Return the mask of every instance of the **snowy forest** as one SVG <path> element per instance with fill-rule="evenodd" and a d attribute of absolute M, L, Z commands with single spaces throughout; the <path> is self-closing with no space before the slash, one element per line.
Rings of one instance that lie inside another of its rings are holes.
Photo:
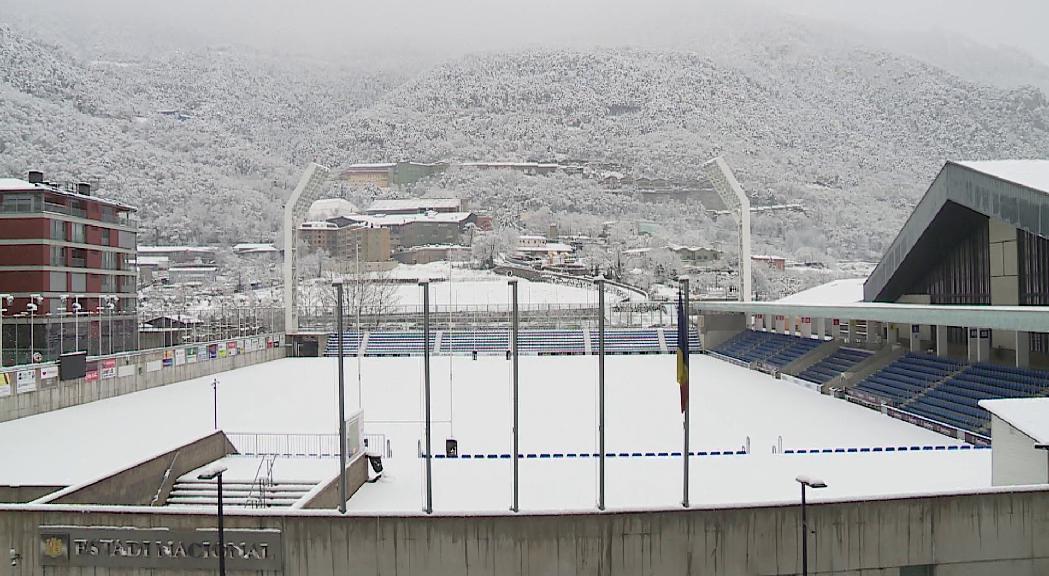
<path fill-rule="evenodd" d="M 306 163 L 314 161 L 336 168 L 359 162 L 423 161 L 561 161 L 616 165 L 635 177 L 695 179 L 704 160 L 724 155 L 755 205 L 798 202 L 806 212 L 759 214 L 754 217 L 754 249 L 804 261 L 877 260 L 945 160 L 1043 156 L 1049 145 L 1049 103 L 1040 88 L 985 84 L 917 58 L 801 25 L 769 25 L 739 34 L 729 50 L 710 50 L 713 44 L 679 47 L 534 47 L 463 54 L 426 64 L 281 55 L 234 43 L 184 49 L 121 50 L 113 43 L 77 44 L 24 21 L 6 22 L 0 15 L 0 177 L 23 177 L 29 169 L 43 170 L 50 181 L 91 181 L 103 194 L 140 207 L 141 243 L 217 243 L 277 240 L 282 205 Z M 495 215 L 497 225 L 544 231 L 551 222 L 575 234 L 593 232 L 604 221 L 658 223 L 659 231 L 651 243 L 731 245 L 729 224 L 711 220 L 700 203 L 649 204 L 580 176 L 540 176 L 458 169 L 391 195 L 452 195 L 468 198 L 472 209 Z M 336 185 L 332 190 L 357 202 L 381 195 L 376 191 L 348 191 Z"/>

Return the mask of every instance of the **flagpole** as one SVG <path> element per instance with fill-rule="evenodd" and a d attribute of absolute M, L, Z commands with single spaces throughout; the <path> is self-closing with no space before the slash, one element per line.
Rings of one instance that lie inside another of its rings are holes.
<path fill-rule="evenodd" d="M 598 428 L 598 447 L 599 451 L 598 482 L 598 497 L 597 508 L 603 511 L 605 506 L 605 392 L 605 280 L 603 276 L 596 278 L 598 293 L 598 401 L 599 405 Z"/>
<path fill-rule="evenodd" d="M 689 406 L 690 402 L 686 401 L 683 408 L 683 449 L 682 453 L 683 463 L 683 497 L 682 504 L 684 508 L 689 508 L 689 435 L 690 429 Z M 689 328 L 688 324 L 689 310 L 689 281 L 688 277 L 681 277 L 680 281 L 682 293 L 682 300 L 684 312 L 681 316 L 683 317 L 685 324 L 684 331 L 679 330 L 679 340 L 683 331 L 686 340 L 683 350 L 688 350 L 688 344 Z M 687 367 L 689 358 L 684 359 Z"/>

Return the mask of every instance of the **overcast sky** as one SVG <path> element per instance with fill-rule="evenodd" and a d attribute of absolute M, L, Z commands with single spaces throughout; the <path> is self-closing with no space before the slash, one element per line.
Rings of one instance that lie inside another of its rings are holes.
<path fill-rule="evenodd" d="M 782 19 L 781 12 L 787 12 L 807 21 L 832 28 L 841 23 L 852 27 L 899 31 L 937 30 L 957 33 L 990 46 L 1003 45 L 1023 50 L 1049 65 L 1049 0 L 751 0 L 747 2 L 717 0 L 177 0 L 0 0 L 0 21 L 27 19 L 82 37 L 83 46 L 119 43 L 122 39 L 170 45 L 228 42 L 319 55 L 340 55 L 352 52 L 418 52 L 441 56 L 476 50 L 573 43 L 624 44 L 658 43 L 664 29 L 674 35 L 693 28 L 700 34 L 714 26 L 745 20 Z"/>

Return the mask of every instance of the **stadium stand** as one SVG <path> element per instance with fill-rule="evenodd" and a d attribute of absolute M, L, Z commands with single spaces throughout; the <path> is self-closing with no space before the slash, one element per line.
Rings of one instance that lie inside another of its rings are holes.
<path fill-rule="evenodd" d="M 470 354 L 475 350 L 482 355 L 493 355 L 504 354 L 510 346 L 510 331 L 506 329 L 480 329 L 476 330 L 452 330 L 443 332 L 441 354 Z"/>
<path fill-rule="evenodd" d="M 800 378 L 819 384 L 823 384 L 836 378 L 873 354 L 873 352 L 860 349 L 842 347 L 827 357 L 807 368 L 799 374 Z"/>
<path fill-rule="evenodd" d="M 762 332 L 751 330 L 745 330 L 728 341 L 714 349 L 715 352 L 746 362 L 760 362 L 782 368 L 822 344 L 822 340 L 769 332 Z"/>
<path fill-rule="evenodd" d="M 675 353 L 677 346 L 677 332 L 675 327 L 671 326 L 664 329 L 664 334 L 669 354 L 670 353 Z M 689 351 L 699 351 L 701 343 L 698 331 L 692 328 L 689 333 Z"/>
<path fill-rule="evenodd" d="M 613 330 L 606 330 L 605 349 L 607 354 L 635 354 L 662 353 L 658 331 L 653 329 L 617 329 Z M 590 335 L 593 352 L 597 353 L 598 343 L 598 330 L 591 330 Z"/>
<path fill-rule="evenodd" d="M 1046 395 L 1049 391 L 1049 372 L 980 363 L 969 364 L 950 359 L 910 353 L 857 384 L 856 390 L 873 396 L 897 408 L 941 423 L 972 432 L 986 432 L 989 427 L 990 414 L 978 406 L 979 399 L 1016 398 Z"/>
<path fill-rule="evenodd" d="M 476 330 L 458 329 L 432 332 L 431 338 L 437 346 L 436 354 L 470 355 L 475 349 L 479 355 L 503 355 L 510 349 L 510 332 L 506 329 L 481 328 Z M 413 356 L 423 354 L 423 339 L 421 331 L 372 331 L 359 334 L 355 331 L 345 331 L 343 337 L 345 354 L 357 356 L 359 347 L 363 346 L 365 356 Z M 587 354 L 586 335 L 582 329 L 525 329 L 520 331 L 520 350 L 523 355 Z M 659 332 L 663 330 L 667 353 L 676 352 L 676 332 L 672 329 L 648 328 L 606 329 L 606 354 L 650 354 L 664 352 Z M 337 356 L 337 335 L 331 332 L 324 350 L 324 356 Z M 693 329 L 690 333 L 690 350 L 698 352 L 700 343 L 698 333 Z M 598 335 L 596 330 L 590 330 L 590 353 L 597 354 Z"/>

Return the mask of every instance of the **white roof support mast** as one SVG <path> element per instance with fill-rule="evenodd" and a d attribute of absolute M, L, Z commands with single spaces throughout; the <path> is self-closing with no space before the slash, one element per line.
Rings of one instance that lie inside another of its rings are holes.
<path fill-rule="evenodd" d="M 746 302 L 752 300 L 750 203 L 741 186 L 734 176 L 726 162 L 719 156 L 703 164 L 703 173 L 712 184 L 715 190 L 732 215 L 738 227 L 739 253 L 740 301 Z"/>
<path fill-rule="evenodd" d="M 320 199 L 322 191 L 331 171 L 327 168 L 312 162 L 307 168 L 285 205 L 283 222 L 284 256 L 283 274 L 285 317 L 285 333 L 293 333 L 298 331 L 297 259 L 296 240 L 296 228 L 304 221 L 306 213 L 314 201 Z"/>

